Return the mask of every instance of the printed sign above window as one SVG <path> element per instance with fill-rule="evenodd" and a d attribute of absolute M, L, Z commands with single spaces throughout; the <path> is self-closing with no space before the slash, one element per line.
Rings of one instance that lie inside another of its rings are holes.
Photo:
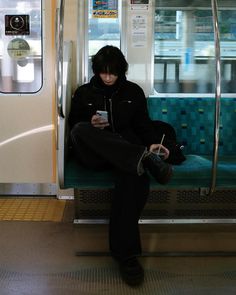
<path fill-rule="evenodd" d="M 93 0 L 93 12 L 92 16 L 95 18 L 118 18 L 118 0 L 103 0 L 101 1 Z"/>

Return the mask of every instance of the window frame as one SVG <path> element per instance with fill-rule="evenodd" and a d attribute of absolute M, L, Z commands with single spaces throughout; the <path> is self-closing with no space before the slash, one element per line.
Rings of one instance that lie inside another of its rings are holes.
<path fill-rule="evenodd" d="M 16 87 L 11 90 L 13 91 L 5 91 L 1 89 L 0 90 L 0 94 L 3 95 L 20 95 L 18 96 L 25 95 L 30 95 L 40 93 L 43 87 L 44 83 L 44 67 L 45 69 L 44 62 L 44 50 L 45 52 L 44 45 L 44 20 L 45 16 L 44 9 L 44 1 L 42 0 L 38 0 L 36 1 L 40 1 L 40 28 L 39 32 L 41 37 L 40 42 L 40 50 L 41 54 L 39 58 L 40 60 L 40 74 L 38 77 L 40 76 L 40 83 L 39 87 L 36 88 L 38 89 L 33 89 L 29 91 L 28 90 L 29 87 L 35 88 L 34 84 L 38 85 L 37 84 L 37 82 L 35 83 L 36 79 L 35 79 L 31 82 L 22 82 L 25 83 L 27 84 L 23 87 L 26 88 L 21 90 L 21 89 L 17 91 L 17 85 Z M 33 40 L 35 39 L 30 35 L 29 34 L 29 39 L 21 37 L 26 35 L 14 35 L 13 33 L 11 41 L 19 37 L 18 36 L 27 41 L 29 40 Z M 29 58 L 34 58 L 34 56 L 29 54 Z M 12 61 L 14 61 L 15 60 L 10 60 L 11 62 L 10 66 L 12 66 Z M 35 67 L 35 62 L 33 62 L 33 67 Z M 12 77 L 11 81 L 13 81 L 13 76 L 9 76 Z M 5 42 L 3 37 L 2 39 L 4 43 Z M 5 34 L 3 31 L 4 36 L 5 38 Z M 20 15 L 19 13 L 15 15 Z M 16 83 L 16 85 L 21 82 Z M 5 29 L 5 25 L 4 23 L 4 27 Z M 3 14 L 4 16 L 4 11 Z"/>

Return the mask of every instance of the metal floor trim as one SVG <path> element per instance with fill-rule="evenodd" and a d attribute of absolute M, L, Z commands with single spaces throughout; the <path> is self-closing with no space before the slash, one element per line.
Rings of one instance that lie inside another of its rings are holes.
<path fill-rule="evenodd" d="M 227 219 L 226 218 L 222 219 L 218 218 L 218 219 L 209 218 L 205 218 L 203 219 L 141 219 L 139 220 L 139 224 L 166 224 L 236 224 L 236 219 L 231 219 L 233 218 Z M 73 222 L 75 224 L 109 224 L 109 219 L 81 219 L 75 218 Z"/>

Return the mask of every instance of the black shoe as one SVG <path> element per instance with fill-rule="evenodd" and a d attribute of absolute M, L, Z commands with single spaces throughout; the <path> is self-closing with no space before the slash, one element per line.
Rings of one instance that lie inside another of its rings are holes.
<path fill-rule="evenodd" d="M 145 157 L 143 161 L 144 168 L 147 168 L 151 175 L 161 184 L 165 184 L 169 182 L 173 173 L 173 170 L 171 165 L 161 160 L 161 159 L 156 153 L 150 152 Z"/>
<path fill-rule="evenodd" d="M 144 272 L 143 268 L 136 257 L 133 257 L 121 262 L 119 262 L 119 268 L 121 275 L 122 278 L 128 285 L 133 286 L 137 286 L 142 284 L 144 279 Z"/>

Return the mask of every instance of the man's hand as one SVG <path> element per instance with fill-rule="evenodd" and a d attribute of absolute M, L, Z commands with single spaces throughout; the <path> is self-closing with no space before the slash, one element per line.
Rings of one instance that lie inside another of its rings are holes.
<path fill-rule="evenodd" d="M 97 115 L 93 115 L 91 119 L 91 123 L 94 127 L 98 128 L 103 129 L 108 126 L 110 125 L 107 120 L 104 120 L 101 116 Z"/>
<path fill-rule="evenodd" d="M 153 152 L 159 154 L 159 152 L 162 156 L 161 158 L 165 160 L 166 159 L 169 157 L 169 151 L 166 147 L 161 144 L 152 144 L 149 149 L 150 152 Z"/>

